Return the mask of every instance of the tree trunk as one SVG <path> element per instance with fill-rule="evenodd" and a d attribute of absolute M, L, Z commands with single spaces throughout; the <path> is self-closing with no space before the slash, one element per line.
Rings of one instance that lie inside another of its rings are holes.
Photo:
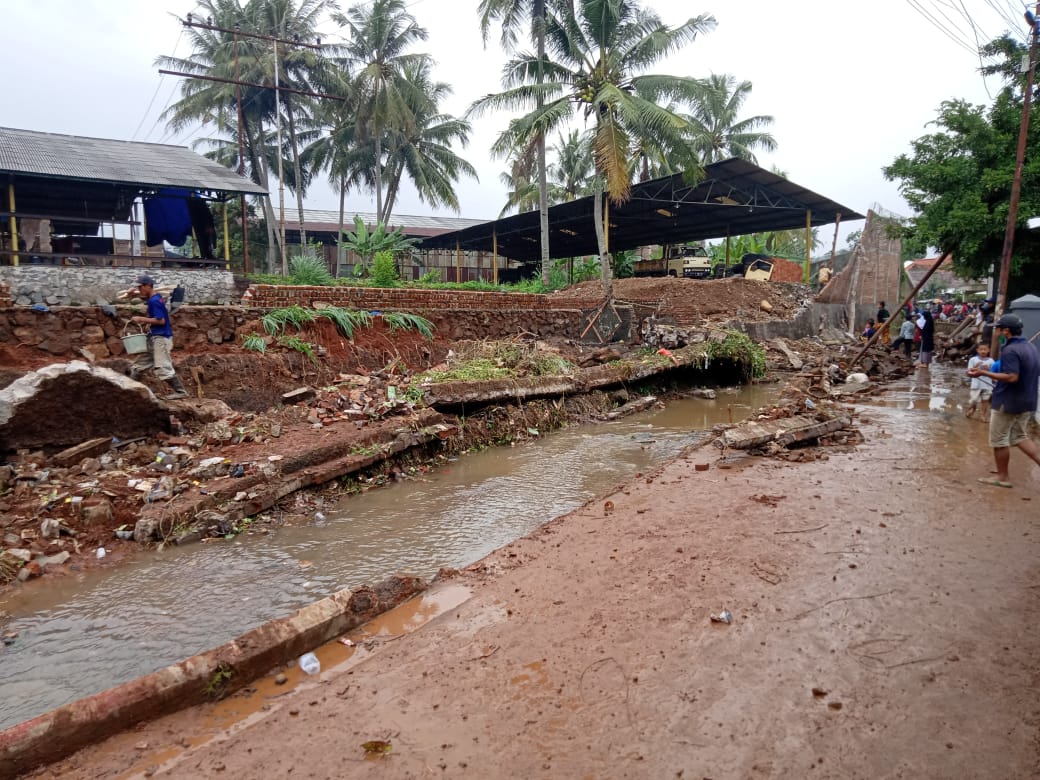
<path fill-rule="evenodd" d="M 265 271 L 269 273 L 274 269 L 277 258 L 281 257 L 278 231 L 275 230 L 275 217 L 270 195 L 265 195 L 260 198 L 265 217 L 265 224 L 268 238 L 265 262 Z M 270 192 L 269 176 L 263 143 L 257 143 L 246 126 L 246 135 L 249 153 L 254 173 L 254 181 L 266 190 Z M 258 120 L 256 134 L 260 139 L 264 138 L 262 121 Z"/>
<path fill-rule="evenodd" d="M 290 143 L 293 156 L 295 183 L 295 190 L 298 212 L 298 227 L 302 254 L 306 254 L 308 248 L 307 237 L 304 225 L 304 211 L 302 173 L 298 145 L 295 130 L 294 114 L 291 105 L 291 100 L 286 96 L 285 103 L 289 127 Z"/>
<path fill-rule="evenodd" d="M 399 165 L 391 174 L 388 185 L 386 199 L 384 206 L 384 211 L 379 218 L 383 224 L 389 226 L 390 222 L 390 218 L 399 188 L 399 184 L 403 174 L 403 170 Z"/>
<path fill-rule="evenodd" d="M 595 178 L 594 203 L 594 224 L 601 267 L 601 278 L 603 285 L 605 298 L 609 300 L 612 296 L 612 273 L 611 260 L 607 250 L 603 214 L 605 199 L 603 189 L 603 177 L 597 174 Z"/>
<path fill-rule="evenodd" d="M 539 133 L 537 139 L 537 152 L 539 215 L 541 250 L 541 273 L 543 286 L 548 287 L 550 283 L 550 258 L 546 161 L 546 147 L 544 133 Z M 544 80 L 542 61 L 545 55 L 546 0 L 536 0 L 533 10 L 535 33 L 539 61 L 537 78 L 537 82 L 540 86 Z M 540 91 L 537 102 L 538 108 L 542 107 L 544 102 Z"/>

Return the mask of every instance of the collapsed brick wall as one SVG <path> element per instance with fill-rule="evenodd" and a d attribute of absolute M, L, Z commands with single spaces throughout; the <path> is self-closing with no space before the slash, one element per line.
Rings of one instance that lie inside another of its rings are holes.
<path fill-rule="evenodd" d="M 375 310 L 429 311 L 434 310 L 476 310 L 493 311 L 514 310 L 518 311 L 547 310 L 559 308 L 559 304 L 545 295 L 472 291 L 384 288 L 338 286 L 334 287 L 270 285 L 251 285 L 243 296 L 243 304 L 253 307 L 278 308 L 294 305 L 310 306 L 317 302 L 348 308 Z"/>

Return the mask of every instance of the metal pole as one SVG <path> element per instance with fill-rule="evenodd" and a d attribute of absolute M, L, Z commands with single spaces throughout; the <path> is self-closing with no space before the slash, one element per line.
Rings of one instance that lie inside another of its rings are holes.
<path fill-rule="evenodd" d="M 13 266 L 19 266 L 17 219 L 15 215 L 16 211 L 15 190 L 13 181 L 8 184 L 8 202 L 10 214 L 9 221 L 9 230 L 11 238 L 12 262 Z"/>
<path fill-rule="evenodd" d="M 805 261 L 803 271 L 803 283 L 808 285 L 811 275 L 811 254 L 812 246 L 811 223 L 811 210 L 806 209 L 806 234 L 805 238 L 806 246 L 806 250 Z"/>
<path fill-rule="evenodd" d="M 1030 108 L 1035 74 L 1038 43 L 1038 25 L 1040 21 L 1040 1 L 1036 5 L 1036 17 L 1026 14 L 1031 26 L 1029 62 L 1023 99 L 1023 105 L 1012 186 L 1009 204 L 1009 211 L 1003 246 L 994 317 L 994 322 L 1005 312 L 1007 289 L 1020 196 L 1023 166 L 1030 118 Z M 991 342 L 991 353 L 994 357 L 998 356 L 999 339 L 997 329 L 994 327 Z"/>
<path fill-rule="evenodd" d="M 493 227 L 493 282 L 496 286 L 498 283 L 498 254 L 497 233 L 497 229 Z"/>
<path fill-rule="evenodd" d="M 462 255 L 460 243 L 457 239 L 456 248 L 456 283 L 461 283 L 461 265 Z"/>
<path fill-rule="evenodd" d="M 925 274 L 902 303 L 895 311 L 903 311 L 909 302 L 914 299 L 918 292 L 945 261 L 950 256 L 951 252 L 947 250 Z M 847 368 L 851 370 L 881 335 L 882 329 L 878 328 L 863 347 L 859 353 L 852 359 Z"/>
<path fill-rule="evenodd" d="M 273 43 L 274 59 L 274 78 L 276 118 L 276 136 L 279 188 L 279 236 L 281 255 L 281 270 L 283 276 L 288 276 L 288 268 L 285 237 L 284 206 L 284 179 L 282 150 L 280 84 L 278 52 L 278 43 L 276 39 Z"/>

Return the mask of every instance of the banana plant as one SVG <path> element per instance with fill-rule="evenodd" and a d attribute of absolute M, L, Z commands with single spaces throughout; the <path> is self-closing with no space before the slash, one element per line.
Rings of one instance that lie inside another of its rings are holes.
<path fill-rule="evenodd" d="M 341 233 L 340 246 L 355 253 L 360 259 L 355 271 L 358 276 L 364 275 L 377 252 L 386 251 L 396 254 L 411 249 L 418 243 L 418 239 L 407 238 L 398 227 L 388 231 L 381 221 L 371 231 L 360 216 L 354 216 L 354 232 L 346 231 Z"/>

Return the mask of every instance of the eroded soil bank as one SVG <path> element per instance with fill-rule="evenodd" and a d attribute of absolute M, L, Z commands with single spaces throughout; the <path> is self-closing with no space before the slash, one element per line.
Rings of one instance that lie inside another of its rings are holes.
<path fill-rule="evenodd" d="M 866 442 L 855 450 L 801 463 L 728 458 L 700 448 L 650 475 L 636 475 L 624 485 L 459 573 L 455 580 L 472 591 L 470 599 L 396 641 L 375 642 L 362 658 L 278 696 L 237 726 L 207 708 L 188 711 L 127 733 L 39 773 L 48 777 L 421 777 L 1028 778 L 1040 775 L 1040 640 L 1033 628 L 1040 617 L 1039 473 L 1013 457 L 1014 490 L 984 487 L 974 480 L 989 468 L 984 425 L 962 417 L 965 389 L 941 369 L 897 383 L 871 404 L 856 406 Z M 733 623 L 712 623 L 710 614 L 732 611 Z M 389 753 L 365 753 L 372 742 L 389 743 Z"/>

